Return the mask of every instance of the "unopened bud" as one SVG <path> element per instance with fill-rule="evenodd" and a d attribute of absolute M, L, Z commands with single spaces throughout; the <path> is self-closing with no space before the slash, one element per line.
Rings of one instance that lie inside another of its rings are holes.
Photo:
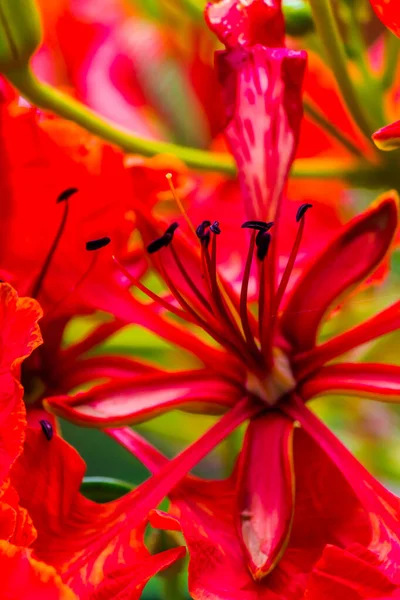
<path fill-rule="evenodd" d="M 303 0 L 283 0 L 283 4 L 282 7 L 285 20 L 285 27 L 287 34 L 295 37 L 307 34 L 314 30 L 314 24 L 310 6 Z"/>
<path fill-rule="evenodd" d="M 40 44 L 42 39 L 42 30 L 40 17 L 38 9 L 34 0 L 0 0 L 0 72 L 6 72 L 17 69 L 27 65 L 30 59 Z"/>

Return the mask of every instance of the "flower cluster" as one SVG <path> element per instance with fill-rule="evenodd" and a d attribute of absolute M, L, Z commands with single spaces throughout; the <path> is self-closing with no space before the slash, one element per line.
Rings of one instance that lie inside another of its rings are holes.
<path fill-rule="evenodd" d="M 59 8 L 45 0 L 23 4 L 0 0 L 0 134 L 1 138 L 0 337 L 0 554 L 2 598 L 105 599 L 141 598 L 146 585 L 156 574 L 165 582 L 166 598 L 179 598 L 187 554 L 189 595 L 196 600 L 335 600 L 400 599 L 400 499 L 370 474 L 316 413 L 310 402 L 319 397 L 342 396 L 354 405 L 362 398 L 394 404 L 400 402 L 400 364 L 375 354 L 400 327 L 400 299 L 360 319 L 351 318 L 360 297 L 377 297 L 390 276 L 390 262 L 398 246 L 398 170 L 395 154 L 377 152 L 398 148 L 400 122 L 383 126 L 398 93 L 397 38 L 387 38 L 384 68 L 382 45 L 386 33 L 366 1 L 322 0 L 294 3 L 277 0 L 216 0 L 199 9 L 195 0 L 176 2 L 162 32 L 157 22 L 115 0 L 66 1 Z M 135 458 L 151 473 L 138 487 L 111 479 L 87 480 L 83 458 L 61 435 L 65 420 L 86 429 L 96 428 Z M 185 424 L 204 419 L 213 423 L 172 458 L 174 444 L 166 455 L 133 427 L 168 414 L 169 438 L 161 433 L 152 440 L 162 447 L 178 433 L 176 414 L 186 414 Z M 370 1 L 375 12 L 396 35 L 400 33 L 395 2 Z M 215 449 L 224 441 L 229 467 L 215 479 Z M 355 198 L 377 187 L 379 196 L 360 212 Z M 148 356 L 140 355 L 140 335 L 152 341 Z M 124 336 L 129 350 L 115 345 L 115 335 Z M 370 16 L 366 26 L 356 21 L 361 14 Z M 45 25 L 42 39 L 39 12 Z"/>

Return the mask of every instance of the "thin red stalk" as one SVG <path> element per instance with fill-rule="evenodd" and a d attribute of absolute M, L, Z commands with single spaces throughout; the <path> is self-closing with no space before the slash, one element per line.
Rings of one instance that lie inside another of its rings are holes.
<path fill-rule="evenodd" d="M 119 262 L 114 255 L 113 260 L 121 271 L 132 284 L 154 301 L 159 304 L 164 308 L 184 320 L 192 323 L 197 322 L 188 316 L 186 312 L 176 307 L 172 304 L 164 300 L 164 299 L 153 292 L 148 288 L 138 279 L 131 275 L 127 269 Z"/>
<path fill-rule="evenodd" d="M 247 257 L 243 277 L 240 296 L 240 316 L 244 333 L 250 352 L 254 354 L 258 359 L 260 356 L 260 352 L 254 340 L 251 329 L 249 324 L 247 303 L 248 295 L 248 287 L 254 250 L 256 233 L 254 230 L 251 235 L 250 243 Z"/>
<path fill-rule="evenodd" d="M 175 261 L 182 275 L 189 286 L 195 295 L 205 307 L 207 311 L 213 314 L 212 307 L 208 301 L 200 291 L 194 284 L 183 265 L 172 243 L 168 246 L 170 247 L 172 253 Z"/>
<path fill-rule="evenodd" d="M 306 219 L 302 218 L 299 225 L 294 243 L 283 274 L 278 288 L 274 304 L 273 315 L 275 318 L 278 313 L 279 307 L 286 289 L 290 278 L 298 252 L 303 234 L 305 220 Z"/>
<path fill-rule="evenodd" d="M 61 238 L 64 231 L 67 220 L 69 211 L 69 204 L 68 199 L 65 200 L 64 209 L 63 215 L 58 229 L 42 267 L 40 272 L 33 287 L 31 294 L 33 298 L 37 297 L 40 291 L 57 248 Z"/>
<path fill-rule="evenodd" d="M 274 279 L 274 270 L 270 268 L 271 264 L 270 258 L 268 255 L 261 263 L 260 271 L 259 292 L 259 332 L 262 354 L 266 362 L 268 367 L 272 367 L 273 361 L 272 350 L 271 327 L 271 310 L 273 301 Z"/>

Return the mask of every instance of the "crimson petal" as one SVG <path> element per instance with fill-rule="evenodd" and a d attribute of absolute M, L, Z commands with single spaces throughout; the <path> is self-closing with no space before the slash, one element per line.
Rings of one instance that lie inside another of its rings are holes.
<path fill-rule="evenodd" d="M 239 536 L 244 546 L 249 568 L 254 579 L 261 579 L 272 571 L 282 556 L 288 542 L 294 514 L 294 494 L 293 443 L 293 422 L 281 413 L 272 412 L 251 421 L 247 431 L 244 444 L 239 461 L 237 520 Z"/>
<path fill-rule="evenodd" d="M 317 369 L 327 362 L 345 353 L 354 348 L 400 328 L 400 301 L 397 302 L 361 324 L 341 334 L 318 346 L 311 348 L 311 350 L 298 354 L 295 358 L 295 364 L 301 377 Z"/>
<path fill-rule="evenodd" d="M 229 120 L 225 130 L 225 135 L 237 163 L 242 192 L 248 218 L 252 220 L 274 220 L 277 214 L 281 197 L 297 146 L 302 116 L 302 85 L 306 62 L 306 53 L 282 48 L 276 49 L 266 48 L 258 45 L 248 50 L 240 48 L 236 50 L 222 52 L 216 55 L 216 63 L 224 94 L 227 114 Z"/>
<path fill-rule="evenodd" d="M 397 204 L 398 198 L 396 192 L 392 191 L 381 197 L 376 205 L 351 221 L 327 247 L 317 257 L 296 283 L 282 316 L 281 325 L 286 338 L 291 342 L 296 352 L 309 350 L 315 345 L 317 332 L 322 319 L 330 308 L 359 284 L 376 268 L 385 256 L 391 244 L 397 225 Z"/>
<path fill-rule="evenodd" d="M 299 392 L 304 400 L 326 393 L 338 393 L 346 395 L 354 395 L 389 402 L 400 402 L 400 366 L 372 363 L 343 363 L 324 367 L 302 385 Z"/>
<path fill-rule="evenodd" d="M 115 427 L 144 421 L 171 409 L 182 409 L 194 412 L 208 412 L 212 414 L 220 414 L 235 404 L 243 395 L 243 390 L 217 377 L 205 370 L 195 370 L 179 373 L 154 373 L 104 384 L 73 396 L 63 396 L 48 398 L 45 402 L 46 408 L 51 412 L 74 422 L 90 427 Z"/>

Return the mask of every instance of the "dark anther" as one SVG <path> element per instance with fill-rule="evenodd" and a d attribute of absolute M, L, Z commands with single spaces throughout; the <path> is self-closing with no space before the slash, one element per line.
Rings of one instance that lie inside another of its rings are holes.
<path fill-rule="evenodd" d="M 78 188 L 71 187 L 64 190 L 58 197 L 56 202 L 59 203 L 67 200 L 73 195 L 79 191 Z"/>
<path fill-rule="evenodd" d="M 271 234 L 265 231 L 260 231 L 256 238 L 257 254 L 257 258 L 262 261 L 267 255 L 270 244 L 271 238 Z"/>
<path fill-rule="evenodd" d="M 53 428 L 51 424 L 48 420 L 40 420 L 39 423 L 44 434 L 48 441 L 52 440 L 53 434 Z"/>
<path fill-rule="evenodd" d="M 152 242 L 147 246 L 147 252 L 150 254 L 154 253 L 158 251 L 162 248 L 168 246 L 171 242 L 173 238 L 175 230 L 179 227 L 179 223 L 173 222 L 167 229 L 163 235 Z"/>
<path fill-rule="evenodd" d="M 308 203 L 304 203 L 306 204 L 302 204 L 299 208 L 296 215 L 296 222 L 299 222 L 310 207 L 311 209 L 313 205 Z"/>
<path fill-rule="evenodd" d="M 106 236 L 104 237 L 86 242 L 86 250 L 89 251 L 94 251 L 106 246 L 111 242 L 111 239 Z"/>
<path fill-rule="evenodd" d="M 267 222 L 255 220 L 251 220 L 253 221 L 247 221 L 241 225 L 242 228 L 255 229 L 253 230 L 263 231 L 267 231 L 272 227 L 274 223 L 272 222 Z"/>
<path fill-rule="evenodd" d="M 211 222 L 207 220 L 204 220 L 196 229 L 196 234 L 199 239 L 202 239 L 206 232 L 206 229 L 211 226 Z"/>
<path fill-rule="evenodd" d="M 219 235 L 221 232 L 221 230 L 219 226 L 219 222 L 218 221 L 214 221 L 210 227 L 210 229 L 214 234 Z"/>
<path fill-rule="evenodd" d="M 176 222 L 174 222 L 166 230 L 164 235 L 170 235 L 172 240 L 172 237 L 174 233 L 179 226 L 180 225 Z"/>

